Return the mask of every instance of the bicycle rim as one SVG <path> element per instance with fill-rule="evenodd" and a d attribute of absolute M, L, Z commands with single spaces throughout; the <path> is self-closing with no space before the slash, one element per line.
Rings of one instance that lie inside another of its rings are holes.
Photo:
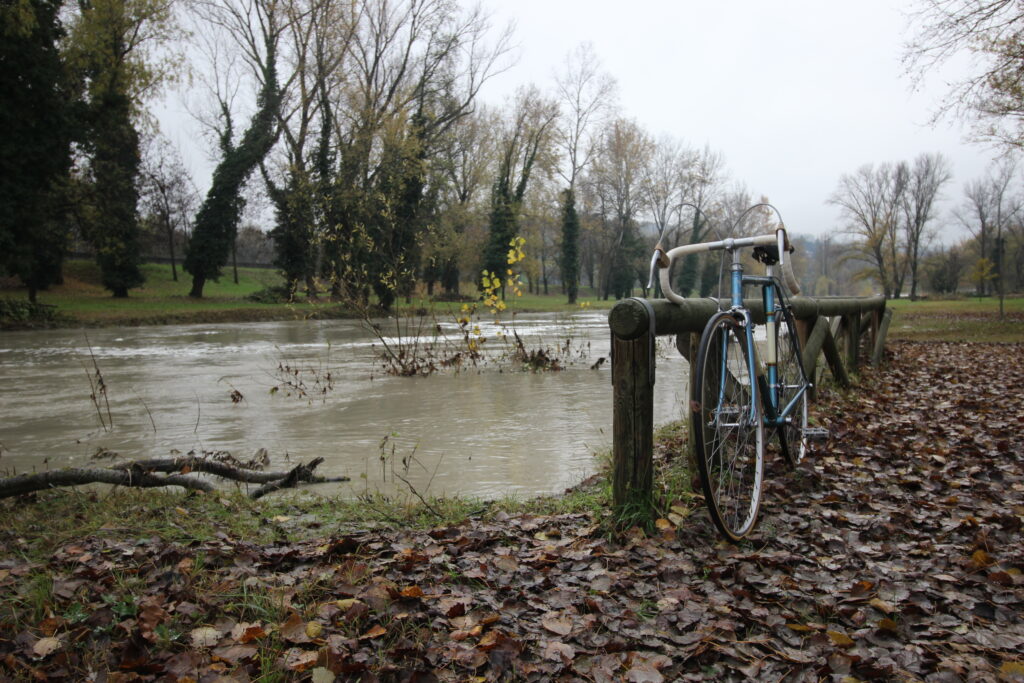
<path fill-rule="evenodd" d="M 725 537 L 734 542 L 746 535 L 756 523 L 761 497 L 763 474 L 764 428 L 760 406 L 756 400 L 755 380 L 750 376 L 748 351 L 744 330 L 729 313 L 721 313 L 711 319 L 702 336 L 695 369 L 691 407 L 696 459 L 708 512 L 716 526 Z"/>

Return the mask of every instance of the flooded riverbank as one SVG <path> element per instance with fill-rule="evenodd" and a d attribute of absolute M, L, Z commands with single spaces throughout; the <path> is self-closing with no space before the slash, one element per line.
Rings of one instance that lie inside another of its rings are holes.
<path fill-rule="evenodd" d="M 359 322 L 348 320 L 301 321 L 14 332 L 0 334 L 0 469 L 21 472 L 90 464 L 96 452 L 114 451 L 124 458 L 164 457 L 174 452 L 226 451 L 242 461 L 259 449 L 266 448 L 276 470 L 313 457 L 325 457 L 320 474 L 351 477 L 352 482 L 321 489 L 355 496 L 366 490 L 391 490 L 398 472 L 422 492 L 492 497 L 508 494 L 525 496 L 556 492 L 574 484 L 597 469 L 594 453 L 609 450 L 611 429 L 610 364 L 590 367 L 609 351 L 606 313 L 518 315 L 515 328 L 527 347 L 557 350 L 569 339 L 570 351 L 561 355 L 564 371 L 530 372 L 498 359 L 422 377 L 395 377 L 384 374 L 379 357 L 382 345 Z M 656 390 L 657 423 L 679 417 L 687 367 L 664 338 Z M 107 394 L 96 393 L 97 367 Z M 456 326 L 446 323 L 440 334 L 454 335 Z M 390 321 L 381 321 L 383 334 L 393 335 Z M 498 344 L 496 327 L 489 334 L 491 349 Z"/>

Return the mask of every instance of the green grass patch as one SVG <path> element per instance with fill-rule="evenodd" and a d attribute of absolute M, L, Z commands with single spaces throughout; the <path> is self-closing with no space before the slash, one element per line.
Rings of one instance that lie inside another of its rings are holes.
<path fill-rule="evenodd" d="M 65 262 L 64 283 L 39 293 L 38 299 L 48 313 L 46 320 L 24 320 L 19 307 L 18 315 L 1 316 L 9 327 L 52 326 L 95 326 L 153 324 L 169 324 L 354 317 L 354 313 L 343 306 L 326 300 L 309 301 L 301 293 L 294 302 L 280 302 L 271 294 L 284 286 L 283 278 L 275 268 L 239 268 L 237 285 L 229 267 L 217 282 L 207 281 L 202 300 L 188 297 L 192 278 L 178 267 L 178 280 L 174 281 L 170 264 L 144 263 L 141 268 L 146 280 L 143 286 L 130 290 L 128 298 L 116 299 L 102 286 L 99 268 L 94 261 L 76 259 Z M 615 301 L 603 301 L 593 294 L 581 296 L 577 304 L 569 306 L 563 294 L 526 294 L 509 301 L 509 310 L 521 312 L 573 312 L 590 309 L 608 309 Z M 396 313 L 401 315 L 429 313 L 444 317 L 461 313 L 463 302 L 436 301 L 422 294 L 396 303 Z M 25 291 L 8 280 L 3 283 L 3 295 L 14 302 L 25 295 Z M 472 297 L 476 290 L 468 284 L 463 290 Z M 486 312 L 478 305 L 477 311 Z"/>
<path fill-rule="evenodd" d="M 1016 296 L 1004 299 L 1004 315 L 1000 317 L 998 299 L 993 297 L 952 299 L 932 299 L 913 302 L 905 299 L 888 301 L 887 305 L 893 312 L 893 319 L 889 329 L 888 338 L 894 340 L 923 341 L 1002 342 L 1024 342 L 1024 297 Z"/>

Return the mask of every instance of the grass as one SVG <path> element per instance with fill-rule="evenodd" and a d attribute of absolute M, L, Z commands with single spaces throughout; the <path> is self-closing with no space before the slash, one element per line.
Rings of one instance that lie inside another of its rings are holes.
<path fill-rule="evenodd" d="M 102 285 L 98 266 L 89 260 L 70 260 L 65 264 L 64 283 L 38 294 L 39 303 L 55 307 L 66 325 L 89 326 L 247 321 L 317 317 L 354 317 L 342 305 L 325 301 L 308 301 L 301 297 L 295 303 L 260 303 L 246 298 L 268 288 L 282 286 L 283 281 L 278 271 L 264 268 L 238 268 L 239 282 L 235 285 L 229 268 L 219 282 L 208 281 L 200 300 L 187 297 L 191 279 L 178 268 L 178 281 L 173 281 L 170 264 L 144 264 L 141 269 L 146 279 L 144 286 L 131 290 L 127 299 L 114 299 Z M 614 301 L 602 301 L 593 296 L 580 298 L 580 305 L 569 306 L 562 294 L 556 292 L 549 295 L 525 294 L 509 302 L 510 309 L 522 312 L 555 312 L 579 310 L 583 308 L 610 308 Z M 460 310 L 461 303 L 432 302 L 422 292 L 407 303 L 400 299 L 397 311 L 434 310 L 443 315 Z M 0 286 L 0 294 L 12 298 L 24 298 L 24 290 L 8 283 L 6 287 Z M 471 285 L 463 285 L 464 292 L 474 291 Z"/>
<path fill-rule="evenodd" d="M 1024 296 L 1011 296 L 1004 300 L 1004 317 L 1000 320 L 998 299 L 994 297 L 920 300 L 915 302 L 904 299 L 886 302 L 894 315 L 888 334 L 888 339 L 917 341 L 1008 342 L 1024 342 Z"/>

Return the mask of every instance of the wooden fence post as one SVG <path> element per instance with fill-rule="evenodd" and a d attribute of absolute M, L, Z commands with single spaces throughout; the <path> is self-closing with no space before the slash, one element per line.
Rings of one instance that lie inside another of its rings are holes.
<path fill-rule="evenodd" d="M 888 330 L 893 314 L 891 309 L 886 309 L 881 318 L 877 335 L 874 341 L 871 363 L 874 366 L 878 366 L 881 362 L 884 351 L 884 345 Z"/>
<path fill-rule="evenodd" d="M 857 371 L 859 356 L 860 328 L 860 313 L 855 313 L 850 315 L 844 316 L 844 322 L 846 326 L 847 342 L 847 353 L 846 366 L 849 371 Z"/>
<path fill-rule="evenodd" d="M 653 478 L 653 400 L 652 369 L 654 364 L 652 339 L 649 332 L 631 340 L 624 340 L 612 334 L 613 425 L 613 505 L 620 514 L 625 513 L 630 517 L 650 515 Z"/>

